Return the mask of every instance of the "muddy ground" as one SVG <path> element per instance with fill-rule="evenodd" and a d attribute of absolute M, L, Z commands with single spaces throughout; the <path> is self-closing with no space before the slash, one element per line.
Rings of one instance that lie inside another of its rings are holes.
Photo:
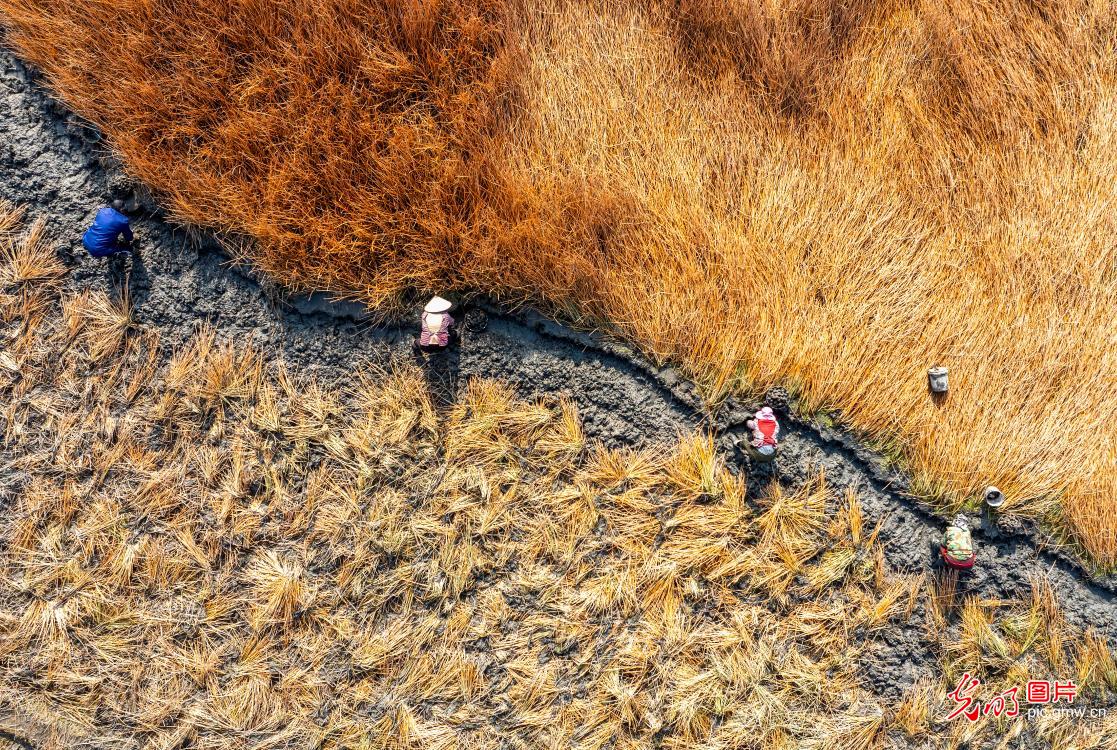
<path fill-rule="evenodd" d="M 219 245 L 203 231 L 186 231 L 167 222 L 151 200 L 133 192 L 96 132 L 47 96 L 33 75 L 8 52 L 0 52 L 0 197 L 27 206 L 31 218 L 47 217 L 49 238 L 71 271 L 68 282 L 74 288 L 113 289 L 129 281 L 137 321 L 159 330 L 168 349 L 182 344 L 202 323 L 212 324 L 221 336 L 280 354 L 291 368 L 315 374 L 321 381 L 343 379 L 364 362 L 384 364 L 410 357 L 414 323 L 373 325 L 358 305 L 333 303 L 321 297 L 276 300 L 245 270 L 232 267 Z M 623 347 L 563 327 L 530 313 L 510 314 L 490 307 L 485 331 L 467 331 L 457 352 L 444 358 L 432 376 L 438 388 L 476 375 L 513 382 L 525 396 L 567 393 L 578 403 L 588 435 L 613 446 L 669 443 L 681 432 L 703 427 L 713 429 L 731 467 L 748 470 L 733 445 L 753 404 L 729 403 L 716 414 L 705 413 L 690 386 L 674 371 L 656 369 Z M 858 490 L 869 523 L 884 519 L 881 534 L 889 564 L 901 572 L 923 572 L 930 566 L 932 541 L 941 533 L 942 521 L 904 493 L 909 483 L 844 432 L 786 418 L 775 477 L 794 486 L 824 469 L 832 488 Z M 1112 580 L 1092 580 L 1067 557 L 1040 548 L 1029 533 L 1008 534 L 991 527 L 976 534 L 981 562 L 965 587 L 989 599 L 1009 599 L 1028 594 L 1030 577 L 1048 574 L 1071 624 L 1094 628 L 1117 644 L 1117 608 Z M 924 613 L 916 612 L 902 638 L 874 644 L 878 657 L 866 678 L 885 696 L 897 695 L 917 678 L 934 670 L 938 658 L 921 635 Z M 139 209 L 134 224 L 141 253 L 133 262 L 89 259 L 79 240 L 97 208 L 117 196 L 131 197 Z M 771 478 L 754 472 L 749 481 L 759 486 Z"/>

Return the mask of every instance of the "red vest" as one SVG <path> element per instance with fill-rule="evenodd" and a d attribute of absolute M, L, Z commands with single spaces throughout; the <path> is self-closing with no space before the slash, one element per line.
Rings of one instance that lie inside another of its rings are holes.
<path fill-rule="evenodd" d="M 777 425 L 776 420 L 757 420 L 757 429 L 763 436 L 763 445 L 770 445 L 775 446 L 777 443 L 775 436 Z"/>

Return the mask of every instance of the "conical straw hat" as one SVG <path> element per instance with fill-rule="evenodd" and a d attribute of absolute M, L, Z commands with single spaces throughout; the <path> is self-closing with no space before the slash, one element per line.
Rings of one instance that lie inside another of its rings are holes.
<path fill-rule="evenodd" d="M 447 312 L 452 306 L 451 302 L 439 296 L 435 296 L 427 303 L 424 309 L 425 312 L 434 314 Z"/>

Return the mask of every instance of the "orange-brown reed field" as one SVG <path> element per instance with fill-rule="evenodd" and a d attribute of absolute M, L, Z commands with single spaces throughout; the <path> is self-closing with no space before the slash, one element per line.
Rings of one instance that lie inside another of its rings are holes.
<path fill-rule="evenodd" d="M 9 40 L 68 104 L 102 129 L 134 175 L 153 187 L 179 219 L 218 228 L 255 263 L 293 287 L 320 288 L 386 305 L 405 287 L 477 289 L 510 300 L 531 300 L 580 323 L 605 327 L 637 343 L 654 360 L 681 363 L 713 399 L 785 383 L 809 409 L 829 408 L 889 452 L 906 457 L 922 491 L 956 506 L 992 482 L 1007 491 L 1008 511 L 1043 518 L 1102 565 L 1117 562 L 1117 261 L 1113 207 L 1117 193 L 1117 13 L 1106 0 L 676 0 L 482 0 L 302 0 L 293 3 L 256 0 L 0 0 Z M 935 405 L 927 396 L 924 370 L 933 364 L 951 367 L 950 399 Z"/>

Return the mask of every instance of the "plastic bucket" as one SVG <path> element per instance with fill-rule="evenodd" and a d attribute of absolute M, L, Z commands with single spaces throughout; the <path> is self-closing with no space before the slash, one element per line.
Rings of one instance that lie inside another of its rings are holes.
<path fill-rule="evenodd" d="M 948 390 L 948 368 L 944 367 L 933 367 L 928 370 L 928 379 L 931 392 L 936 393 L 946 393 Z"/>

